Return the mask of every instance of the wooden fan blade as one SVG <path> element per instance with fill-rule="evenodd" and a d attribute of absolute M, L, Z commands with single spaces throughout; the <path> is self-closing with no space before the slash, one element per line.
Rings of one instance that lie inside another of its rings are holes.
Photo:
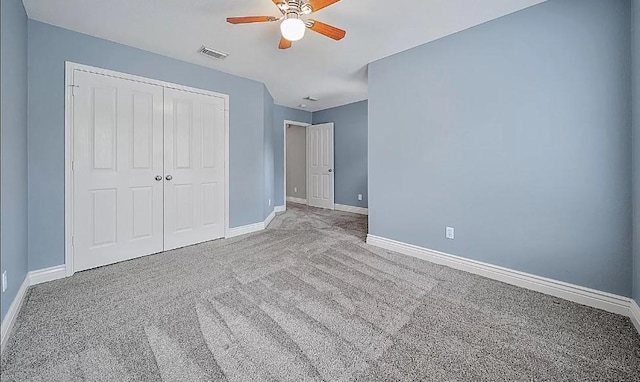
<path fill-rule="evenodd" d="M 319 10 L 329 6 L 341 0 L 309 0 L 307 4 L 311 7 L 312 11 L 312 12 L 316 12 Z"/>
<path fill-rule="evenodd" d="M 335 40 L 340 40 L 345 37 L 346 31 L 318 21 L 313 20 L 309 20 L 313 24 L 307 28 L 326 36 Z"/>
<path fill-rule="evenodd" d="M 279 45 L 279 49 L 287 49 L 291 48 L 292 44 L 291 41 L 288 40 L 283 37 L 281 37 Z"/>
<path fill-rule="evenodd" d="M 278 19 L 277 18 L 270 16 L 248 16 L 244 17 L 229 17 L 227 18 L 227 22 L 234 24 L 254 23 L 261 22 L 266 22 L 275 21 Z"/>

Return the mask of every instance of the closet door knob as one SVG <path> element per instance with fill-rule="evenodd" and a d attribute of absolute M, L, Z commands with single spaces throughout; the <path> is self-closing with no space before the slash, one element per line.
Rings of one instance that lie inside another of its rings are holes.
<path fill-rule="evenodd" d="M 155 178 L 156 181 L 160 181 L 162 180 L 162 176 L 161 175 L 157 175 Z"/>
<path fill-rule="evenodd" d="M 166 178 L 167 181 L 171 181 L 173 179 L 172 175 L 167 175 Z"/>

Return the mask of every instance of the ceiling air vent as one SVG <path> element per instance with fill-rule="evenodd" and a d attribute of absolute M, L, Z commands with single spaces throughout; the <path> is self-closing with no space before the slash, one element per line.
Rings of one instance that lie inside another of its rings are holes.
<path fill-rule="evenodd" d="M 199 51 L 199 53 L 200 53 L 211 58 L 220 59 L 218 60 L 223 60 L 228 57 L 228 54 L 223 52 L 212 49 L 205 46 L 202 46 Z"/>

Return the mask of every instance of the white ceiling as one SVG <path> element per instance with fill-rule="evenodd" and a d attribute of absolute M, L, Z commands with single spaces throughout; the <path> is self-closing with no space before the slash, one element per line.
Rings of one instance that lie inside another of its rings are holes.
<path fill-rule="evenodd" d="M 346 38 L 337 42 L 308 30 L 304 38 L 285 51 L 277 49 L 279 38 L 279 23 L 232 25 L 225 22 L 226 16 L 263 15 L 279 16 L 279 12 L 271 0 L 23 0 L 29 18 L 58 26 L 266 83 L 277 104 L 298 108 L 301 103 L 306 103 L 310 112 L 361 100 L 367 98 L 367 64 L 371 62 L 539 3 L 546 0 L 421 0 L 392 2 L 383 0 L 343 0 L 315 14 L 311 17 L 347 30 Z M 225 61 L 212 60 L 196 52 L 203 45 L 231 54 Z M 309 95 L 319 98 L 318 102 L 303 101 L 302 98 Z"/>

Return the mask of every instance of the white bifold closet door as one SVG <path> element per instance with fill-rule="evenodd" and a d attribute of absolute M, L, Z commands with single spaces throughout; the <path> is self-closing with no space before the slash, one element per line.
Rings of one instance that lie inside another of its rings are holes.
<path fill-rule="evenodd" d="M 164 206 L 164 250 L 172 249 L 210 240 L 224 236 L 224 126 L 225 120 L 224 99 L 166 88 L 164 95 L 164 148 L 165 189 Z"/>
<path fill-rule="evenodd" d="M 222 237 L 224 233 L 224 99 L 171 89 L 145 83 L 76 70 L 74 74 L 73 119 L 73 260 L 75 272 Z"/>

